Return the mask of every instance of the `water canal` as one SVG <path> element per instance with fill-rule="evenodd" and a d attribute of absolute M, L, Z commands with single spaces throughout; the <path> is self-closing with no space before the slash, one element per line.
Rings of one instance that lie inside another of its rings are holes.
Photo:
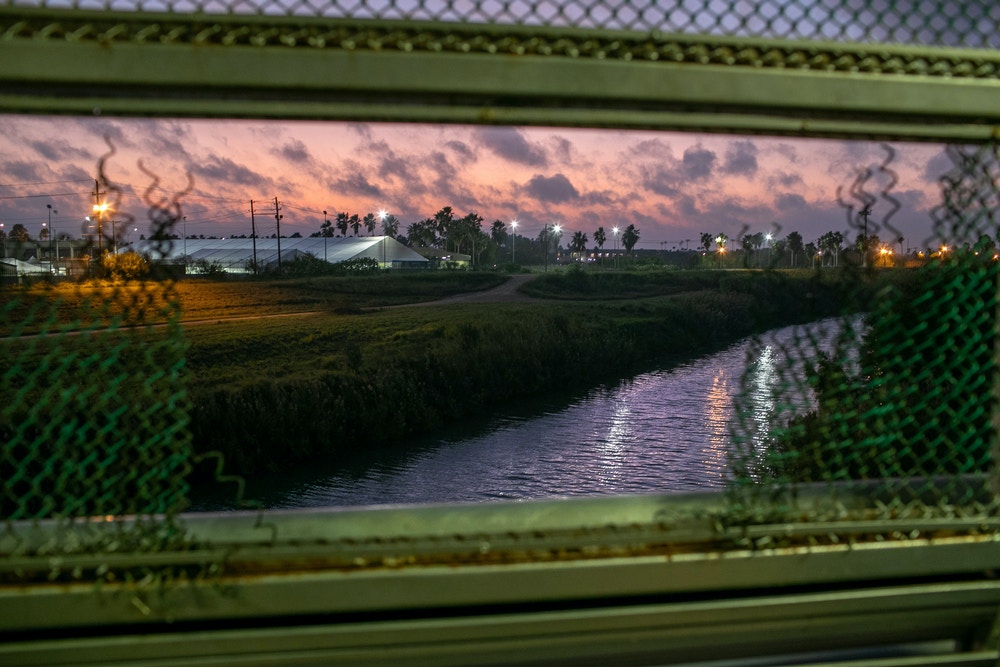
<path fill-rule="evenodd" d="M 723 350 L 680 365 L 655 370 L 580 394 L 551 396 L 510 406 L 502 415 L 470 420 L 434 435 L 350 454 L 333 464 L 248 480 L 246 495 L 270 509 L 515 500 L 570 496 L 643 493 L 677 493 L 717 489 L 725 484 L 734 412 L 733 402 L 749 366 L 749 406 L 754 420 L 765 424 L 776 403 L 774 394 L 790 364 L 789 352 L 802 353 L 798 342 L 807 330 L 819 348 L 826 347 L 838 327 L 830 320 L 804 327 L 790 327 L 769 332 L 756 343 L 748 338 Z M 227 504 L 199 499 L 196 509 L 224 509 Z M 809 398 L 800 397 L 802 405 L 808 405 Z"/>

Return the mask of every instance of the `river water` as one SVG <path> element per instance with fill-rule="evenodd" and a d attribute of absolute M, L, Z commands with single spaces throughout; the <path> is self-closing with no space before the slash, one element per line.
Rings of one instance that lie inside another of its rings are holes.
<path fill-rule="evenodd" d="M 815 353 L 795 345 L 808 330 L 815 346 L 827 348 L 836 326 L 827 321 L 803 327 L 790 327 L 767 333 L 757 343 L 748 338 L 723 350 L 681 365 L 659 369 L 575 395 L 558 395 L 510 406 L 502 415 L 470 420 L 436 435 L 354 453 L 333 463 L 247 481 L 246 497 L 270 509 L 515 500 L 586 495 L 646 493 L 675 493 L 711 490 L 725 485 L 734 411 L 733 400 L 740 390 L 742 376 L 750 363 L 749 413 L 756 423 L 767 424 L 776 403 L 775 394 L 788 367 L 802 364 L 788 357 Z M 228 503 L 204 499 L 195 503 L 196 509 L 224 509 Z M 798 398 L 803 407 L 809 399 Z"/>

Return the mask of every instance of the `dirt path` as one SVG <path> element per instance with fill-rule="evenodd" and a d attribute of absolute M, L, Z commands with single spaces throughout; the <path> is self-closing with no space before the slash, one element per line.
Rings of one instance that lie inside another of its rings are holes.
<path fill-rule="evenodd" d="M 519 287 L 537 276 L 530 274 L 518 274 L 510 277 L 507 281 L 495 288 L 487 290 L 460 294 L 433 301 L 399 305 L 393 308 L 413 307 L 461 303 L 498 303 L 525 302 L 535 300 L 518 292 Z"/>

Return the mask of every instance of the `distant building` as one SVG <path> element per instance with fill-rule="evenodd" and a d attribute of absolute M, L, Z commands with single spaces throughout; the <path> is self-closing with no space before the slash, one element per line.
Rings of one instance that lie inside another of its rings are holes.
<path fill-rule="evenodd" d="M 130 250 L 149 255 L 155 261 L 161 261 L 191 264 L 204 261 L 230 273 L 249 273 L 253 264 L 256 244 L 256 263 L 262 269 L 273 269 L 277 267 L 279 239 L 271 238 L 243 238 L 219 239 L 175 239 L 166 243 L 143 240 L 135 243 L 129 248 L 121 248 L 120 252 Z M 402 269 L 429 268 L 428 260 L 392 238 L 385 236 L 332 238 L 317 237 L 280 239 L 281 262 L 289 262 L 300 256 L 307 255 L 332 263 L 361 258 L 373 258 L 384 268 Z"/>
<path fill-rule="evenodd" d="M 422 246 L 411 248 L 414 252 L 418 253 L 427 260 L 431 262 L 433 268 L 468 268 L 471 264 L 471 255 L 446 251 L 441 249 Z"/>

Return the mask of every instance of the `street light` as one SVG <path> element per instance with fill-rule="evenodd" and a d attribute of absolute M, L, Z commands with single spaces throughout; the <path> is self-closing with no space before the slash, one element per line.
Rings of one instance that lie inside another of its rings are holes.
<path fill-rule="evenodd" d="M 107 203 L 93 205 L 93 210 L 97 215 L 97 232 L 99 244 L 99 255 L 103 254 L 102 239 L 103 234 L 102 227 L 103 214 L 107 211 L 109 207 Z"/>
<path fill-rule="evenodd" d="M 518 224 L 517 218 L 511 221 L 512 233 L 512 264 L 515 263 L 516 243 L 516 231 Z"/>
<path fill-rule="evenodd" d="M 619 228 L 616 226 L 612 229 L 615 241 L 615 249 L 614 268 L 618 269 L 617 268 L 618 260 L 618 240 Z"/>
<path fill-rule="evenodd" d="M 58 234 L 55 233 L 52 227 L 51 217 L 53 213 L 58 214 L 58 211 L 53 210 L 52 205 L 47 203 L 48 215 L 48 228 L 50 237 L 49 241 L 51 251 L 51 238 L 54 233 L 55 235 L 56 263 L 59 259 L 59 251 Z M 58 269 L 56 266 L 56 272 L 58 275 Z"/>

